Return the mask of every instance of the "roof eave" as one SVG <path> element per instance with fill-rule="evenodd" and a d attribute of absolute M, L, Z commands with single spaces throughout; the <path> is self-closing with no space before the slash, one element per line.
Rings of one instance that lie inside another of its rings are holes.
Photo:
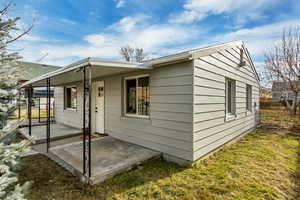
<path fill-rule="evenodd" d="M 176 62 L 180 62 L 187 61 L 192 59 L 192 54 L 188 51 L 189 52 L 185 52 L 169 56 L 162 57 L 157 59 L 150 60 L 142 64 L 141 65 L 141 66 L 148 67 L 153 67 L 165 65 Z"/>
<path fill-rule="evenodd" d="M 100 59 L 90 58 L 86 58 L 60 69 L 53 71 L 27 81 L 21 85 L 21 87 L 25 87 L 36 82 L 41 81 L 47 78 L 51 77 L 64 73 L 69 72 L 74 70 L 79 69 L 85 66 L 100 66 L 113 67 L 117 67 L 122 68 L 122 67 L 126 68 L 139 69 L 151 69 L 151 66 L 147 66 L 141 65 L 134 63 L 117 62 L 109 61 L 104 61 Z"/>

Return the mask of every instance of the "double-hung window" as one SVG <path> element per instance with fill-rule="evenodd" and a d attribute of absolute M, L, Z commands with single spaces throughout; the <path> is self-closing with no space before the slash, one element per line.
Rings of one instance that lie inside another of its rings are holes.
<path fill-rule="evenodd" d="M 73 86 L 68 86 L 70 87 L 65 87 L 64 90 L 64 105 L 65 109 L 69 109 L 74 110 L 77 108 L 77 87 Z"/>
<path fill-rule="evenodd" d="M 129 116 L 144 117 L 148 117 L 149 115 L 149 76 L 147 75 L 139 75 L 141 76 L 129 77 L 125 78 L 124 89 L 125 96 L 124 99 L 125 107 L 124 105 L 125 111 L 125 115 Z"/>
<path fill-rule="evenodd" d="M 226 117 L 235 116 L 236 106 L 236 99 L 235 101 L 236 95 L 236 84 L 235 80 L 230 79 L 226 79 Z"/>
<path fill-rule="evenodd" d="M 252 86 L 247 84 L 246 87 L 246 110 L 251 112 L 252 110 Z"/>

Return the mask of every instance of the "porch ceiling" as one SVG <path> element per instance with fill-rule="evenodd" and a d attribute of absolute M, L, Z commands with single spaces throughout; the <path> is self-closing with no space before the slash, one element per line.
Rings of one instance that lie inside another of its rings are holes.
<path fill-rule="evenodd" d="M 140 70 L 148 70 L 152 68 L 151 66 L 142 66 L 134 63 L 122 62 L 116 62 L 108 61 L 97 59 L 88 58 L 80 61 L 68 66 L 47 74 L 41 76 L 33 79 L 24 83 L 22 86 L 23 87 L 30 85 L 33 87 L 46 87 L 46 79 L 50 77 L 51 79 L 51 86 L 60 86 L 64 85 L 69 84 L 83 80 L 83 71 L 82 73 L 83 66 L 91 66 L 92 70 L 92 79 L 100 77 L 108 76 L 116 74 L 123 73 Z"/>

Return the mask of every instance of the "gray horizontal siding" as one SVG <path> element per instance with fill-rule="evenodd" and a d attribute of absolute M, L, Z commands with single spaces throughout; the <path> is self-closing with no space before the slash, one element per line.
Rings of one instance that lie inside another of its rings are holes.
<path fill-rule="evenodd" d="M 217 137 L 210 137 L 206 144 L 200 147 L 199 143 L 198 145 L 199 147 L 194 153 L 194 159 L 196 159 L 206 155 L 208 153 L 220 147 L 226 143 L 239 136 L 247 131 L 251 130 L 255 127 L 255 123 L 253 122 L 247 122 L 247 123 L 236 126 L 233 127 L 231 131 L 222 131 L 221 134 L 218 134 Z"/>
<path fill-rule="evenodd" d="M 193 130 L 194 134 L 193 139 L 193 150 L 194 154 L 193 159 L 196 160 L 212 151 L 248 130 L 256 126 L 256 118 L 254 110 L 254 102 L 256 102 L 258 107 L 259 89 L 259 83 L 255 73 L 247 60 L 246 59 L 247 66 L 239 67 L 239 50 L 232 48 L 215 53 L 211 55 L 195 59 L 194 64 L 194 91 L 193 124 L 194 122 Z M 227 122 L 225 113 L 226 107 L 225 86 L 226 78 L 230 78 L 236 80 L 236 119 Z M 252 113 L 246 112 L 246 84 L 252 85 Z"/>
<path fill-rule="evenodd" d="M 55 87 L 54 93 L 55 103 L 55 119 L 57 123 L 60 123 L 65 124 L 72 127 L 81 128 L 82 126 L 82 105 L 83 97 L 82 99 L 83 89 L 81 84 L 75 84 L 77 87 L 77 109 L 75 110 L 65 110 L 64 107 L 64 87 Z"/>
<path fill-rule="evenodd" d="M 112 136 L 120 139 L 140 145 L 180 158 L 187 160 L 193 160 L 193 154 L 192 146 L 193 140 L 192 130 L 193 114 L 193 97 L 192 93 L 193 89 L 193 62 L 187 62 L 185 63 L 175 64 L 168 66 L 156 68 L 149 72 L 150 76 L 150 119 L 140 119 L 127 117 L 122 115 L 122 96 L 123 78 L 130 75 L 120 75 L 112 77 L 108 77 L 104 79 L 105 83 L 105 131 Z"/>
<path fill-rule="evenodd" d="M 193 115 L 193 62 L 188 62 L 177 64 L 156 68 L 150 71 L 144 71 L 150 75 L 150 118 L 146 119 L 136 118 L 123 116 L 123 91 L 123 78 L 134 75 L 139 73 L 122 74 L 104 78 L 105 86 L 105 132 L 114 137 L 174 156 L 180 158 L 187 160 L 193 160 L 193 154 L 192 146 L 193 140 L 193 133 L 192 129 Z M 57 122 L 77 127 L 82 127 L 82 87 L 79 83 L 77 95 L 78 104 L 77 111 L 72 111 L 64 110 L 63 103 L 63 88 L 56 88 L 55 92 L 56 114 L 56 118 Z"/>

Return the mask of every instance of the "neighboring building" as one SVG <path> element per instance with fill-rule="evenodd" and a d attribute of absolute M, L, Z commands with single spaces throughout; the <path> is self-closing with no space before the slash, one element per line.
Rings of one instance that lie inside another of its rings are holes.
<path fill-rule="evenodd" d="M 249 54 L 242 41 L 235 41 L 228 43 L 197 49 L 146 61 L 142 64 L 110 61 L 93 58 L 84 59 L 54 72 L 38 77 L 27 82 L 22 86 L 45 87 L 47 78 L 51 78 L 51 86 L 55 86 L 55 114 L 56 122 L 79 128 L 82 128 L 83 120 L 83 67 L 88 66 L 92 70 L 91 111 L 93 133 L 106 133 L 113 137 L 136 144 L 161 152 L 165 159 L 180 163 L 184 161 L 192 162 L 216 150 L 231 141 L 256 128 L 258 123 L 259 95 L 260 84 L 258 76 Z"/>
<path fill-rule="evenodd" d="M 285 100 L 284 99 L 284 97 L 287 97 L 288 100 L 293 100 L 294 98 L 294 94 L 289 88 L 288 84 L 286 82 L 278 81 L 273 81 L 272 88 L 272 100 L 277 101 Z M 299 94 L 297 99 L 300 99 L 300 95 Z"/>
<path fill-rule="evenodd" d="M 18 83 L 21 84 L 22 84 L 27 81 L 40 76 L 56 70 L 61 69 L 61 67 L 36 63 L 20 61 L 18 62 L 17 71 Z M 34 90 L 33 97 L 38 98 L 44 98 L 46 94 L 46 90 L 43 86 L 42 88 L 37 88 Z M 50 91 L 50 92 L 53 97 L 54 91 L 53 87 Z"/>
<path fill-rule="evenodd" d="M 27 81 L 42 75 L 56 70 L 60 69 L 62 68 L 58 66 L 48 65 L 43 64 L 28 62 L 20 61 L 19 60 L 17 69 L 18 77 L 18 82 L 21 84 Z"/>

